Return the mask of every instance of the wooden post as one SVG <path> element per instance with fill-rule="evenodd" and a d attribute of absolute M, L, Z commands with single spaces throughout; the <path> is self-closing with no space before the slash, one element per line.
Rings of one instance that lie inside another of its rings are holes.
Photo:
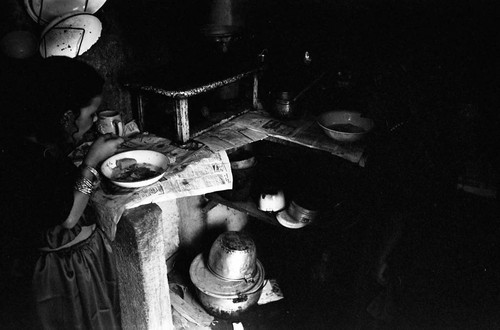
<path fill-rule="evenodd" d="M 253 76 L 253 91 L 252 98 L 253 108 L 257 110 L 260 110 L 261 108 L 259 100 L 258 92 L 259 86 L 259 80 L 258 78 L 259 72 L 255 72 Z"/>
<path fill-rule="evenodd" d="M 182 144 L 186 143 L 190 138 L 189 120 L 188 113 L 188 98 L 181 98 L 179 99 L 175 99 L 174 104 L 175 102 L 175 114 L 176 118 L 177 136 L 178 141 Z"/>
<path fill-rule="evenodd" d="M 144 102 L 142 94 L 139 92 L 137 95 L 137 110 L 138 126 L 140 131 L 143 132 L 145 128 L 144 115 Z"/>
<path fill-rule="evenodd" d="M 174 329 L 172 319 L 171 306 L 166 262 L 164 253 L 165 249 L 163 236 L 162 213 L 161 208 L 156 204 L 150 203 L 125 211 L 118 224 L 114 247 L 116 255 L 119 280 L 120 301 L 122 325 L 125 330 L 148 329 Z"/>

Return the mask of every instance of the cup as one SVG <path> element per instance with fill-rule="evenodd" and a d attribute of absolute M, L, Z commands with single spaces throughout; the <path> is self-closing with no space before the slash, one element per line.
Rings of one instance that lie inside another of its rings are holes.
<path fill-rule="evenodd" d="M 121 114 L 119 111 L 113 110 L 105 110 L 98 113 L 98 119 L 96 124 L 97 126 L 97 131 L 101 134 L 113 133 L 119 136 L 123 136 L 123 124 Z"/>
<path fill-rule="evenodd" d="M 263 211 L 268 212 L 277 212 L 282 210 L 286 207 L 286 202 L 283 190 L 281 189 L 268 189 L 260 194 L 259 200 L 259 204 L 258 208 Z"/>

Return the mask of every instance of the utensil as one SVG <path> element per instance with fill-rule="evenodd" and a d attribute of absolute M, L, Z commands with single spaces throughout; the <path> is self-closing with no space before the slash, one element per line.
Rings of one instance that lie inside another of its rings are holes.
<path fill-rule="evenodd" d="M 279 223 L 283 226 L 290 229 L 299 229 L 304 227 L 308 224 L 307 223 L 303 223 L 296 220 L 289 215 L 286 209 L 277 213 L 276 218 Z"/>
<path fill-rule="evenodd" d="M 297 102 L 302 98 L 304 94 L 308 91 L 322 79 L 327 72 L 324 72 L 316 78 L 303 89 L 294 97 L 291 97 L 290 92 L 286 91 L 282 91 L 278 93 L 274 103 L 273 110 L 274 114 L 280 118 L 287 119 L 295 117 L 297 114 Z"/>
<path fill-rule="evenodd" d="M 101 134 L 112 133 L 122 137 L 124 131 L 123 128 L 124 128 L 121 115 L 119 111 L 111 110 L 103 110 L 105 111 L 100 111 L 97 115 L 98 118 L 96 123 L 97 131 Z"/>
<path fill-rule="evenodd" d="M 161 153 L 150 150 L 133 150 L 116 154 L 105 160 L 101 166 L 101 173 L 115 185 L 126 188 L 137 188 L 146 186 L 154 183 L 160 180 L 163 176 L 169 165 L 169 161 L 167 157 Z M 161 173 L 147 179 L 134 181 L 120 181 L 116 179 L 116 174 L 120 167 L 120 161 L 126 160 L 133 159 L 137 164 L 141 164 L 145 163 L 154 167 L 160 169 Z"/>
<path fill-rule="evenodd" d="M 237 201 L 246 200 L 249 196 L 251 191 L 253 179 L 257 162 L 256 158 L 250 151 L 244 150 L 239 150 L 228 155 L 231 165 L 231 169 L 233 177 L 233 185 L 232 189 L 221 191 L 220 195 L 228 200 Z"/>
<path fill-rule="evenodd" d="M 32 19 L 37 23 L 41 25 L 46 25 L 54 19 L 58 17 L 66 14 L 79 12 L 93 14 L 99 10 L 107 0 L 24 0 L 24 5 L 27 12 Z"/>
<path fill-rule="evenodd" d="M 318 125 L 322 128 L 326 135 L 339 142 L 353 142 L 363 139 L 374 127 L 374 123 L 372 119 L 364 117 L 358 111 L 336 110 L 327 112 L 320 115 L 317 120 Z"/>
<path fill-rule="evenodd" d="M 279 189 L 268 189 L 261 193 L 259 199 L 259 209 L 266 212 L 276 212 L 280 211 L 285 208 L 286 204 L 285 196 L 283 190 Z"/>
<path fill-rule="evenodd" d="M 64 56 L 73 58 L 82 54 L 89 50 L 97 41 L 101 37 L 102 25 L 99 19 L 91 14 L 83 13 L 70 13 L 55 19 L 44 28 L 41 35 L 39 49 L 41 56 L 45 58 L 52 56 Z"/>
<path fill-rule="evenodd" d="M 226 280 L 239 280 L 252 281 L 255 275 L 256 265 L 256 247 L 251 237 L 247 234 L 237 231 L 228 231 L 218 236 L 212 245 L 209 253 L 207 267 L 217 276 Z"/>
<path fill-rule="evenodd" d="M 317 218 L 319 214 L 319 210 L 311 210 L 299 205 L 296 201 L 292 201 L 289 205 L 287 209 L 282 211 L 277 214 L 277 219 L 280 224 L 288 228 L 294 229 L 298 229 L 310 224 Z"/>
<path fill-rule="evenodd" d="M 207 262 L 201 253 L 193 259 L 189 270 L 190 278 L 196 289 L 196 293 L 199 300 L 204 308 L 209 314 L 225 319 L 237 318 L 243 312 L 257 303 L 262 293 L 265 282 L 265 273 L 264 268 L 258 259 L 256 262 L 256 267 L 254 281 L 231 281 L 225 280 L 213 274 L 207 266 Z"/>
<path fill-rule="evenodd" d="M 294 201 L 292 201 L 289 206 L 287 210 L 287 213 L 293 218 L 297 221 L 301 222 L 302 223 L 309 224 L 314 221 L 317 217 L 319 213 L 319 211 L 315 210 L 311 210 L 299 205 Z"/>

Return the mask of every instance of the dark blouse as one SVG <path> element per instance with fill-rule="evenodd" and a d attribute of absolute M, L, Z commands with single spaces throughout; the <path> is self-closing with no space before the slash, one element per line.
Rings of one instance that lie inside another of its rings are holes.
<path fill-rule="evenodd" d="M 59 225 L 66 220 L 73 204 L 73 187 L 78 170 L 67 157 L 55 157 L 41 146 L 27 141 L 21 140 L 16 143 L 0 141 L 1 195 L 2 249 L 2 254 L 0 259 L 2 272 L 9 268 L 19 270 L 19 264 L 23 264 L 21 271 L 25 282 L 20 285 L 33 288 L 23 305 L 33 307 L 22 309 L 27 318 L 34 317 L 33 323 L 36 329 L 120 329 L 118 293 L 118 284 L 112 251 L 110 243 L 102 231 L 98 228 L 86 239 L 69 247 L 51 251 L 40 252 L 39 247 L 55 249 L 72 241 L 82 231 L 82 225 L 89 225 L 84 217 L 71 229 L 66 229 Z"/>
<path fill-rule="evenodd" d="M 16 143 L 9 141 L 2 143 L 0 156 L 1 176 L 2 224 L 18 249 L 24 253 L 35 250 L 40 247 L 49 247 L 54 248 L 71 240 L 82 230 L 79 224 L 71 230 L 54 229 L 55 226 L 64 222 L 70 212 L 73 202 L 73 188 L 77 172 L 76 168 L 67 157 L 55 157 L 42 146 L 20 138 Z"/>

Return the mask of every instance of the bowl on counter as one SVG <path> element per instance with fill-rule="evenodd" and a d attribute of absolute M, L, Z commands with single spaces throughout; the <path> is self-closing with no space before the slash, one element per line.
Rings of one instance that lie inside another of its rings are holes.
<path fill-rule="evenodd" d="M 338 142 L 354 142 L 363 139 L 374 127 L 374 121 L 369 118 L 363 117 L 361 113 L 355 111 L 341 110 L 337 110 L 326 112 L 320 115 L 317 120 L 318 125 L 322 128 L 326 135 Z"/>
<path fill-rule="evenodd" d="M 168 157 L 161 153 L 150 150 L 132 150 L 113 155 L 102 163 L 101 168 L 101 173 L 115 185 L 126 188 L 137 188 L 146 186 L 154 183 L 160 180 L 163 176 L 169 165 Z"/>

